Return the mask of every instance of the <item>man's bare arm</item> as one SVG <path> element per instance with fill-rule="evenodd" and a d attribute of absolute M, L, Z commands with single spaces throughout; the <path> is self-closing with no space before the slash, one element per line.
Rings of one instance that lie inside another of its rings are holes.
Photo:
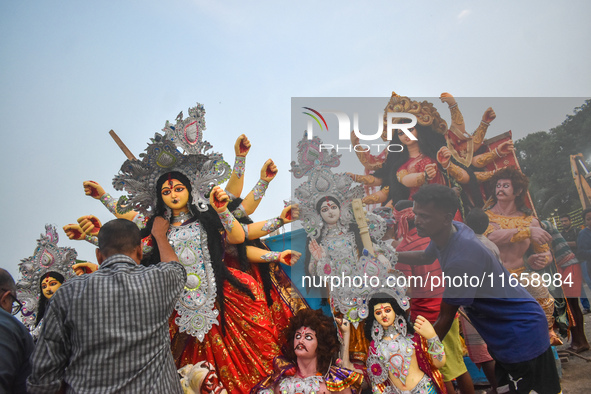
<path fill-rule="evenodd" d="M 431 264 L 435 261 L 436 257 L 434 256 L 428 255 L 423 251 L 409 251 L 405 252 L 398 252 L 398 262 L 409 265 L 426 265 Z"/>
<path fill-rule="evenodd" d="M 440 308 L 440 312 L 438 318 L 433 326 L 439 338 L 443 341 L 443 339 L 450 329 L 452 325 L 457 311 L 459 307 L 458 305 L 451 305 L 441 300 Z"/>
<path fill-rule="evenodd" d="M 158 246 L 160 255 L 160 261 L 165 262 L 175 261 L 178 262 L 178 258 L 172 247 L 169 243 L 167 237 L 167 231 L 169 227 L 169 222 L 162 217 L 156 217 L 154 221 L 151 233 L 155 240 Z"/>

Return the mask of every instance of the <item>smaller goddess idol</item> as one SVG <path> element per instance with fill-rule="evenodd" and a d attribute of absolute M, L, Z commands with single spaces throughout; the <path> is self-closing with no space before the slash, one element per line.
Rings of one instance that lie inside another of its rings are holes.
<path fill-rule="evenodd" d="M 37 241 L 37 245 L 33 256 L 23 259 L 18 268 L 22 277 L 17 283 L 18 298 L 23 304 L 22 314 L 24 323 L 31 331 L 33 337 L 36 341 L 42 328 L 44 315 L 51 298 L 65 281 L 75 276 L 74 269 L 78 268 L 76 261 L 77 253 L 75 249 L 57 246 L 59 239 L 55 227 L 46 224 L 45 231 Z M 81 263 L 81 267 L 87 263 Z"/>
<path fill-rule="evenodd" d="M 446 393 L 441 375 L 437 369 L 445 364 L 446 358 L 443 346 L 429 321 L 419 315 L 413 325 L 406 319 L 404 311 L 409 306 L 407 297 L 394 297 L 381 292 L 371 298 L 368 304 L 370 311 L 370 315 L 366 320 L 365 328 L 367 337 L 372 338 L 367 365 L 367 372 L 370 377 L 373 394 L 394 393 L 403 394 L 425 394 Z"/>
<path fill-rule="evenodd" d="M 367 356 L 367 344 L 363 333 L 362 322 L 368 314 L 367 306 L 362 302 L 363 296 L 368 290 L 364 284 L 354 285 L 352 281 L 345 281 L 350 284 L 332 287 L 328 285 L 334 277 L 350 279 L 358 275 L 380 275 L 390 269 L 395 261 L 395 250 L 381 240 L 386 231 L 386 222 L 375 214 L 367 214 L 369 224 L 364 241 L 352 208 L 353 200 L 362 198 L 363 190 L 361 186 L 351 187 L 352 179 L 344 173 L 333 173 L 331 169 L 340 166 L 340 156 L 335 151 L 327 152 L 320 149 L 322 142 L 317 136 L 309 140 L 305 134 L 298 146 L 298 162 L 291 162 L 292 172 L 296 179 L 306 176 L 307 180 L 301 183 L 294 192 L 300 207 L 302 224 L 309 240 L 307 247 L 306 268 L 317 283 L 329 290 L 328 295 L 331 307 L 336 317 L 342 317 L 353 325 L 349 355 L 353 361 L 364 364 Z M 376 251 L 377 258 L 366 258 L 364 249 Z"/>

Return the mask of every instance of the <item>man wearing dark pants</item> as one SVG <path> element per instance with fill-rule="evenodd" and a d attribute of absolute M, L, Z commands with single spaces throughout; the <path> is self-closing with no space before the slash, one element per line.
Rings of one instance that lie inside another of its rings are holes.
<path fill-rule="evenodd" d="M 142 248 L 139 230 L 135 224 L 125 219 L 116 219 L 105 224 L 99 231 L 97 257 L 100 268 L 94 273 L 80 276 L 67 281 L 54 296 L 45 316 L 45 325 L 32 358 L 33 371 L 27 382 L 29 393 L 53 393 L 63 389 L 67 392 L 102 392 L 183 393 L 171 353 L 168 329 L 168 320 L 186 280 L 186 274 L 166 237 L 169 223 L 159 216 L 154 222 L 152 233 L 158 245 L 162 262 L 149 267 L 139 265 L 142 255 Z"/>
<path fill-rule="evenodd" d="M 412 265 L 430 264 L 437 257 L 443 270 L 442 280 L 446 281 L 439 317 L 434 326 L 439 337 L 444 338 L 450 328 L 459 306 L 463 306 L 471 322 L 488 345 L 489 352 L 495 360 L 499 392 L 528 393 L 533 390 L 541 394 L 556 394 L 561 392 L 558 374 L 550 345 L 546 319 L 542 308 L 516 280 L 512 278 L 494 255 L 476 238 L 473 231 L 462 223 L 452 221 L 460 204 L 454 190 L 442 185 L 433 184 L 424 186 L 413 196 L 414 202 L 415 224 L 419 236 L 429 237 L 431 242 L 425 251 L 400 252 L 398 260 L 402 263 Z"/>

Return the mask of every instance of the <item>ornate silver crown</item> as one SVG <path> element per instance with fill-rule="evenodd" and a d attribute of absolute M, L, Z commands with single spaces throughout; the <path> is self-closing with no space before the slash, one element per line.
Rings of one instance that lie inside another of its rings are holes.
<path fill-rule="evenodd" d="M 68 247 L 58 247 L 57 245 L 59 238 L 55 227 L 51 225 L 45 225 L 45 234 L 41 234 L 34 252 L 33 256 L 23 259 L 19 265 L 19 271 L 23 277 L 16 283 L 18 299 L 23 303 L 22 315 L 23 317 L 23 323 L 29 328 L 33 327 L 35 323 L 39 300 L 41 295 L 40 282 L 43 277 L 49 272 L 56 272 L 62 275 L 66 281 L 71 278 L 76 276 L 71 266 L 76 263 L 77 253 L 75 249 Z"/>
<path fill-rule="evenodd" d="M 189 109 L 189 117 L 184 120 L 181 111 L 174 126 L 168 120 L 163 128 L 164 136 L 158 133 L 151 139 L 144 153 L 140 154 L 141 160 L 126 160 L 113 180 L 113 185 L 116 190 L 126 190 L 129 195 L 129 204 L 142 213 L 147 215 L 155 208 L 157 201 L 156 183 L 159 177 L 169 172 L 176 171 L 186 176 L 191 181 L 193 202 L 194 206 L 201 211 L 207 211 L 208 198 L 206 196 L 214 186 L 221 184 L 229 178 L 231 169 L 220 153 L 206 153 L 212 148 L 211 144 L 203 140 L 203 131 L 205 130 L 204 109 L 202 105 L 197 102 L 197 106 Z"/>
<path fill-rule="evenodd" d="M 343 224 L 351 223 L 354 219 L 351 209 L 351 201 L 356 198 L 362 198 L 364 193 L 362 185 L 351 188 L 352 179 L 344 173 L 334 174 L 331 169 L 340 165 L 340 157 L 333 148 L 332 152 L 326 153 L 320 150 L 321 141 L 318 137 L 308 140 L 305 133 L 303 138 L 298 144 L 298 163 L 292 161 L 290 170 L 297 179 L 307 175 L 309 179 L 296 188 L 295 196 L 300 203 L 302 224 L 309 237 L 318 238 L 323 224 L 322 218 L 316 209 L 316 204 L 325 197 L 334 197 L 340 204 L 341 216 L 339 220 Z"/>

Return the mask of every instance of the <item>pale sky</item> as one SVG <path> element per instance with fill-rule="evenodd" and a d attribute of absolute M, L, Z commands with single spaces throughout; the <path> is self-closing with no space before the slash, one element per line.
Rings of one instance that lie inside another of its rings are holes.
<path fill-rule="evenodd" d="M 31 255 L 46 222 L 61 227 L 86 214 L 96 214 L 104 223 L 112 218 L 99 202 L 83 195 L 82 182 L 92 178 L 118 197 L 110 184 L 125 158 L 107 133 L 113 128 L 137 157 L 150 138 L 181 111 L 202 102 L 206 110 L 206 139 L 233 164 L 233 141 L 244 132 L 254 145 L 247 160 L 246 191 L 254 185 L 265 160 L 272 157 L 281 171 L 253 219 L 261 220 L 278 215 L 290 192 L 291 97 L 389 97 L 392 91 L 411 97 L 437 97 L 446 90 L 458 97 L 577 97 L 578 106 L 591 95 L 591 50 L 589 45 L 591 5 L 588 1 L 558 2 L 554 1 L 422 2 L 388 1 L 359 2 L 343 1 L 256 2 L 171 0 L 167 1 L 4 1 L 0 2 L 0 113 L 3 142 L 0 166 L 3 180 L 1 204 L 4 210 L 0 227 L 4 258 L 1 264 L 18 280 L 18 261 Z M 568 108 L 547 123 L 521 122 L 522 135 L 559 125 L 569 112 Z M 87 244 L 68 240 L 60 229 L 60 246 L 76 247 L 81 259 L 94 260 L 94 248 Z"/>

